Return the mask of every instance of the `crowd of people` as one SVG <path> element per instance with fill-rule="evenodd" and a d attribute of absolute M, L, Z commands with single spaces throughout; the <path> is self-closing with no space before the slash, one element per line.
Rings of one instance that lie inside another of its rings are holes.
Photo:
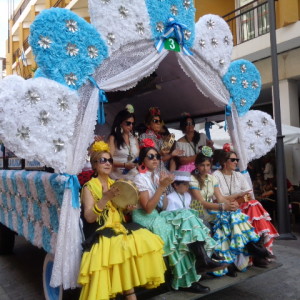
<path fill-rule="evenodd" d="M 214 276 L 237 276 L 239 271 L 246 271 L 249 266 L 265 267 L 275 258 L 272 250 L 273 240 L 278 234 L 271 222 L 270 216 L 258 201 L 251 198 L 251 188 L 242 174 L 236 171 L 239 159 L 234 151 L 218 151 L 218 163 L 220 168 L 212 174 L 214 155 L 213 142 L 195 130 L 195 123 L 191 115 L 185 114 L 181 117 L 180 126 L 184 136 L 175 143 L 164 124 L 159 108 L 150 108 L 145 119 L 145 129 L 138 137 L 134 134 L 135 116 L 132 106 L 128 106 L 116 115 L 107 142 L 97 141 L 90 147 L 91 179 L 81 176 L 82 189 L 81 196 L 85 238 L 84 249 L 78 282 L 82 285 L 81 299 L 111 299 L 121 292 L 126 300 L 136 300 L 135 287 L 155 288 L 165 281 L 164 270 L 169 269 L 172 275 L 170 284 L 174 290 L 186 290 L 196 293 L 209 293 L 209 288 L 200 284 L 201 275 L 208 273 Z M 138 203 L 119 206 L 112 200 L 116 197 L 125 197 L 113 183 L 119 179 L 132 181 L 139 192 Z"/>

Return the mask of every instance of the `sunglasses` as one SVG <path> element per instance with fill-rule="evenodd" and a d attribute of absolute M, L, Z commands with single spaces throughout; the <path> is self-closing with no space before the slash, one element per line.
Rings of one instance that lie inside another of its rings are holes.
<path fill-rule="evenodd" d="M 155 119 L 153 119 L 152 122 L 156 124 L 160 124 L 161 122 L 161 120 Z"/>
<path fill-rule="evenodd" d="M 236 158 L 228 158 L 228 160 L 232 161 L 230 162 L 236 162 L 234 161 L 239 162 L 240 159 Z"/>
<path fill-rule="evenodd" d="M 146 157 L 150 160 L 156 159 L 159 160 L 161 159 L 161 155 L 159 154 L 148 154 Z"/>
<path fill-rule="evenodd" d="M 185 126 L 194 126 L 195 125 L 194 122 L 187 122 L 186 121 Z"/>
<path fill-rule="evenodd" d="M 132 126 L 130 125 L 134 126 L 135 123 L 134 122 L 126 121 L 125 122 L 126 126 Z"/>
<path fill-rule="evenodd" d="M 175 181 L 174 183 L 177 185 L 183 184 L 184 185 L 189 185 L 189 182 L 187 181 Z"/>
<path fill-rule="evenodd" d="M 113 162 L 113 158 L 107 158 L 102 157 L 96 161 L 99 162 L 101 164 L 106 164 L 107 162 L 111 164 L 112 166 Z"/>

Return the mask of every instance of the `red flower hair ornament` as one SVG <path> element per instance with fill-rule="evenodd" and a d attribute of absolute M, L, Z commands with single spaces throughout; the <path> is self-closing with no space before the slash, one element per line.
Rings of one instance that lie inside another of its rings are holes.
<path fill-rule="evenodd" d="M 148 138 L 144 139 L 140 142 L 140 149 L 145 148 L 146 148 L 150 147 L 155 148 L 155 144 L 153 140 Z"/>
<path fill-rule="evenodd" d="M 226 152 L 228 152 L 232 151 L 231 144 L 229 143 L 225 143 L 223 146 L 223 150 Z"/>
<path fill-rule="evenodd" d="M 157 107 L 151 107 L 149 108 L 149 112 L 150 112 L 152 116 L 160 116 L 161 113 L 159 108 Z"/>

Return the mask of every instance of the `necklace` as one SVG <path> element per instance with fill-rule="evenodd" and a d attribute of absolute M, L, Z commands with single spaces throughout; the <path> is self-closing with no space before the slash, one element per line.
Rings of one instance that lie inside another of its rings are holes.
<path fill-rule="evenodd" d="M 223 173 L 224 172 L 221 172 L 223 176 L 225 182 L 227 186 L 229 193 L 229 195 L 231 195 L 231 191 L 232 179 L 232 173 L 230 176 L 230 185 L 228 185 L 228 183 Z"/>
<path fill-rule="evenodd" d="M 197 154 L 196 147 L 196 146 L 193 142 L 193 145 L 188 139 L 186 135 L 185 135 L 184 139 L 185 137 L 185 139 L 189 144 L 193 150 L 195 154 Z"/>
<path fill-rule="evenodd" d="M 183 207 L 186 208 L 185 201 L 185 196 L 183 193 L 182 197 L 177 191 L 176 194 L 177 194 L 179 198 L 182 203 Z"/>
<path fill-rule="evenodd" d="M 127 147 L 128 151 L 129 155 L 128 153 L 127 160 L 128 162 L 132 160 L 133 160 L 133 156 L 131 151 L 130 136 L 128 136 L 128 145 L 125 140 L 126 139 L 124 139 L 126 147 Z"/>

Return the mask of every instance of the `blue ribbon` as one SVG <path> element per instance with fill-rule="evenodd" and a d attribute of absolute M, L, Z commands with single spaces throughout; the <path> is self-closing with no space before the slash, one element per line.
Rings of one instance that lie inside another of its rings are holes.
<path fill-rule="evenodd" d="M 78 179 L 77 175 L 72 175 L 64 173 L 63 175 L 68 177 L 68 179 L 66 183 L 66 189 L 71 189 L 72 195 L 72 207 L 78 209 L 80 206 L 79 195 L 79 191 L 81 186 Z"/>
<path fill-rule="evenodd" d="M 96 82 L 93 77 L 89 76 L 89 79 L 94 86 L 99 90 L 98 95 L 99 93 L 99 105 L 97 115 L 98 124 L 102 124 L 101 125 L 105 124 L 105 120 L 104 103 L 108 102 L 107 98 L 105 94 L 105 91 L 101 89 L 100 88 Z"/>
<path fill-rule="evenodd" d="M 210 140 L 211 140 L 210 130 L 212 127 L 213 123 L 211 122 L 205 122 L 205 129 L 206 135 L 209 141 Z"/>
<path fill-rule="evenodd" d="M 178 22 L 173 18 L 169 18 L 166 28 L 163 35 L 162 36 L 155 44 L 156 50 L 160 53 L 164 47 L 164 43 L 165 39 L 169 38 L 172 34 L 174 32 L 177 41 L 182 48 L 184 54 L 187 55 L 193 55 L 193 53 L 183 44 L 185 43 L 184 36 L 184 30 L 188 28 L 187 26 Z"/>
<path fill-rule="evenodd" d="M 242 174 L 244 174 L 248 173 L 248 171 L 247 169 L 239 172 Z"/>

